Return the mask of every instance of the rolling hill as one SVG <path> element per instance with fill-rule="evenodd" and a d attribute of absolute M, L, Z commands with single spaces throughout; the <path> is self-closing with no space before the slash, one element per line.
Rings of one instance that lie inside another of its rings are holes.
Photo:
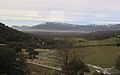
<path fill-rule="evenodd" d="M 11 28 L 2 23 L 0 23 L 0 43 L 10 42 L 14 42 L 25 41 L 30 40 L 32 36 L 30 35 L 19 31 Z"/>

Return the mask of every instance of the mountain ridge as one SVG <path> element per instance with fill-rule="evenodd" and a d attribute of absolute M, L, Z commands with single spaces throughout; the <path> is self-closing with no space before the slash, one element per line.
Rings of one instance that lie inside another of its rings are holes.
<path fill-rule="evenodd" d="M 26 30 L 30 31 L 28 30 L 33 31 L 47 30 L 50 31 L 52 30 L 57 31 L 76 31 L 87 32 L 102 31 L 116 30 L 120 30 L 120 24 L 116 24 L 106 25 L 97 25 L 93 24 L 89 25 L 81 25 L 75 24 L 63 23 L 51 22 L 47 22 L 45 23 L 39 24 L 34 26 L 28 27 L 22 27 L 24 26 L 19 27 L 15 26 L 17 27 L 12 27 L 12 28 L 22 31 Z"/>

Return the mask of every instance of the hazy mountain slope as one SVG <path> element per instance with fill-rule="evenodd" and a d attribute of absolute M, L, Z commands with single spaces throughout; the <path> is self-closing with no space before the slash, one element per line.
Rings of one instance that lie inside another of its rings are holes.
<path fill-rule="evenodd" d="M 73 29 L 74 26 L 72 24 L 62 23 L 49 22 L 46 23 L 42 24 L 41 24 L 34 26 L 33 26 L 30 28 L 37 29 L 49 29 L 47 30 L 51 29 L 58 30 L 63 30 L 68 29 L 66 30 L 70 29 L 68 30 Z"/>
<path fill-rule="evenodd" d="M 36 30 L 36 31 L 43 30 L 47 30 L 52 31 L 50 30 L 59 31 L 77 31 L 88 32 L 99 31 L 103 31 L 116 30 L 120 30 L 120 24 L 108 25 L 78 25 L 65 23 L 61 23 L 51 22 L 48 22 L 44 23 L 30 27 L 16 27 L 18 26 L 14 27 L 12 27 L 18 30 L 24 31 L 25 30 L 31 30 L 29 31 Z"/>

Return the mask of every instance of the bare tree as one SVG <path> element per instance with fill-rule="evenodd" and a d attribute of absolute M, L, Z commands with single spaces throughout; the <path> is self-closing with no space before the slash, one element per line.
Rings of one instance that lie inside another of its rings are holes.
<path fill-rule="evenodd" d="M 59 42 L 57 51 L 57 55 L 59 59 L 59 61 L 61 65 L 62 71 L 63 71 L 65 75 L 84 75 L 85 66 L 83 61 L 82 63 L 82 61 L 80 55 L 78 55 L 76 51 L 72 49 L 73 44 L 68 38 L 64 38 L 64 40 L 60 42 Z"/>
<path fill-rule="evenodd" d="M 117 35 L 116 40 L 116 44 L 119 48 L 120 44 L 120 35 Z"/>

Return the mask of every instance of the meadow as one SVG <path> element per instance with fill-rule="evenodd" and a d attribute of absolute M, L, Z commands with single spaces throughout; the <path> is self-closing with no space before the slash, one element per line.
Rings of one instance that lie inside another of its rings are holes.
<path fill-rule="evenodd" d="M 99 66 L 103 68 L 110 68 L 115 66 L 115 63 L 116 59 L 120 54 L 120 47 L 115 46 L 116 44 L 116 40 L 115 38 L 111 38 L 102 40 L 88 40 L 81 38 L 69 38 L 69 39 L 73 44 L 75 46 L 85 46 L 87 47 L 76 48 L 74 47 L 69 49 L 75 51 L 78 55 L 78 57 L 81 57 L 81 55 L 83 56 L 82 60 L 87 64 L 91 64 L 97 66 Z M 38 54 L 37 57 L 39 59 L 34 59 L 31 61 L 48 66 L 54 67 L 56 68 L 60 68 L 60 64 L 58 60 L 58 58 L 55 53 L 55 51 L 58 49 L 57 48 L 53 49 L 34 49 L 39 52 L 39 56 Z M 56 40 L 65 40 L 62 38 L 53 38 Z M 84 74 L 87 75 L 91 75 L 90 73 L 86 73 L 88 74 Z M 34 73 L 39 73 L 35 71 Z M 32 74 L 35 75 L 39 75 L 37 74 Z M 106 45 L 111 45 L 109 46 Z"/>
<path fill-rule="evenodd" d="M 78 55 L 79 54 L 83 53 L 84 57 L 84 61 L 87 63 L 100 66 L 105 68 L 106 67 L 113 67 L 115 63 L 115 61 L 118 56 L 119 54 L 120 56 L 120 47 L 111 46 L 107 47 L 105 46 L 101 46 L 103 47 L 89 47 L 76 49 L 74 49 L 78 51 Z"/>
<path fill-rule="evenodd" d="M 105 45 L 112 44 L 116 44 L 116 42 L 114 38 L 112 39 L 106 39 L 102 40 L 90 41 L 84 39 L 78 38 L 69 38 L 69 41 L 70 39 L 73 43 L 74 41 L 74 45 L 78 45 L 78 46 L 82 45 L 85 46 L 89 46 L 89 45 L 92 47 L 75 48 L 70 48 L 72 49 L 78 52 L 76 53 L 79 55 L 81 55 L 81 53 L 84 57 L 84 61 L 86 64 L 90 64 L 97 65 L 103 67 L 113 67 L 115 63 L 115 61 L 118 56 L 119 54 L 120 56 L 120 47 L 114 46 L 103 46 Z M 36 49 L 39 53 L 40 54 L 36 57 L 40 58 L 36 60 L 38 62 L 42 64 L 49 65 L 53 64 L 51 65 L 54 67 L 58 67 L 57 63 L 58 64 L 59 62 L 55 59 L 57 59 L 54 53 L 54 49 Z M 63 40 L 63 38 L 54 38 L 58 40 Z M 101 46 L 96 46 L 97 45 L 103 45 Z M 95 46 L 91 46 L 91 45 L 95 45 Z"/>

